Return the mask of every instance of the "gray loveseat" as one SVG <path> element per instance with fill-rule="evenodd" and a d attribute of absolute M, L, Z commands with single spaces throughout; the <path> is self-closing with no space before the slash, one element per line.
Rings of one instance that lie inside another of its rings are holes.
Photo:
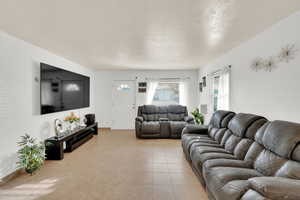
<path fill-rule="evenodd" d="M 194 124 L 194 120 L 193 117 L 188 116 L 188 112 L 185 106 L 178 105 L 160 106 L 149 105 L 145 105 L 138 108 L 138 115 L 135 122 L 136 137 L 139 138 L 181 138 L 181 133 L 184 127 L 188 124 Z"/>

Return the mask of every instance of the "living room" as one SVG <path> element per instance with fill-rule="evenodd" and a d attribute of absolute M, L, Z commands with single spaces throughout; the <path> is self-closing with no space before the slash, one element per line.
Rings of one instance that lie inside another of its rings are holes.
<path fill-rule="evenodd" d="M 300 95 L 297 91 L 299 85 L 300 63 L 300 2 L 296 0 L 275 2 L 270 0 L 239 2 L 233 0 L 195 1 L 85 1 L 30 1 L 5 0 L 0 2 L 0 125 L 1 140 L 0 157 L 0 199 L 8 200 L 53 199 L 98 199 L 111 200 L 120 199 L 183 200 L 204 199 L 217 200 L 286 199 L 291 200 L 300 199 L 300 130 L 299 105 Z"/>

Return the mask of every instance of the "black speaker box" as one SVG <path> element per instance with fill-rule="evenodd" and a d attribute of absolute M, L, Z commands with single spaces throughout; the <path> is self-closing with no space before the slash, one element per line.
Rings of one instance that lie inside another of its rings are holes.
<path fill-rule="evenodd" d="M 87 126 L 91 125 L 95 123 L 95 114 L 89 114 L 85 115 L 86 120 L 86 124 Z"/>

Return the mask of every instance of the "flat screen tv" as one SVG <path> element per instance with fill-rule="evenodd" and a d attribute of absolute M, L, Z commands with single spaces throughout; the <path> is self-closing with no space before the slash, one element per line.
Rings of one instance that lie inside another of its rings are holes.
<path fill-rule="evenodd" d="M 41 114 L 45 114 L 76 109 L 82 108 L 90 106 L 90 78 L 86 76 L 58 68 L 44 63 L 40 63 L 40 73 L 41 103 Z"/>

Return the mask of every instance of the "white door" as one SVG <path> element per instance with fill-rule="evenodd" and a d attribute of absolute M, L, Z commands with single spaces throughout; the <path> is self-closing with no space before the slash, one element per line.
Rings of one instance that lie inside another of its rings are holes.
<path fill-rule="evenodd" d="M 132 80 L 117 80 L 113 82 L 112 95 L 112 129 L 134 129 L 136 113 L 135 86 L 136 82 Z"/>

